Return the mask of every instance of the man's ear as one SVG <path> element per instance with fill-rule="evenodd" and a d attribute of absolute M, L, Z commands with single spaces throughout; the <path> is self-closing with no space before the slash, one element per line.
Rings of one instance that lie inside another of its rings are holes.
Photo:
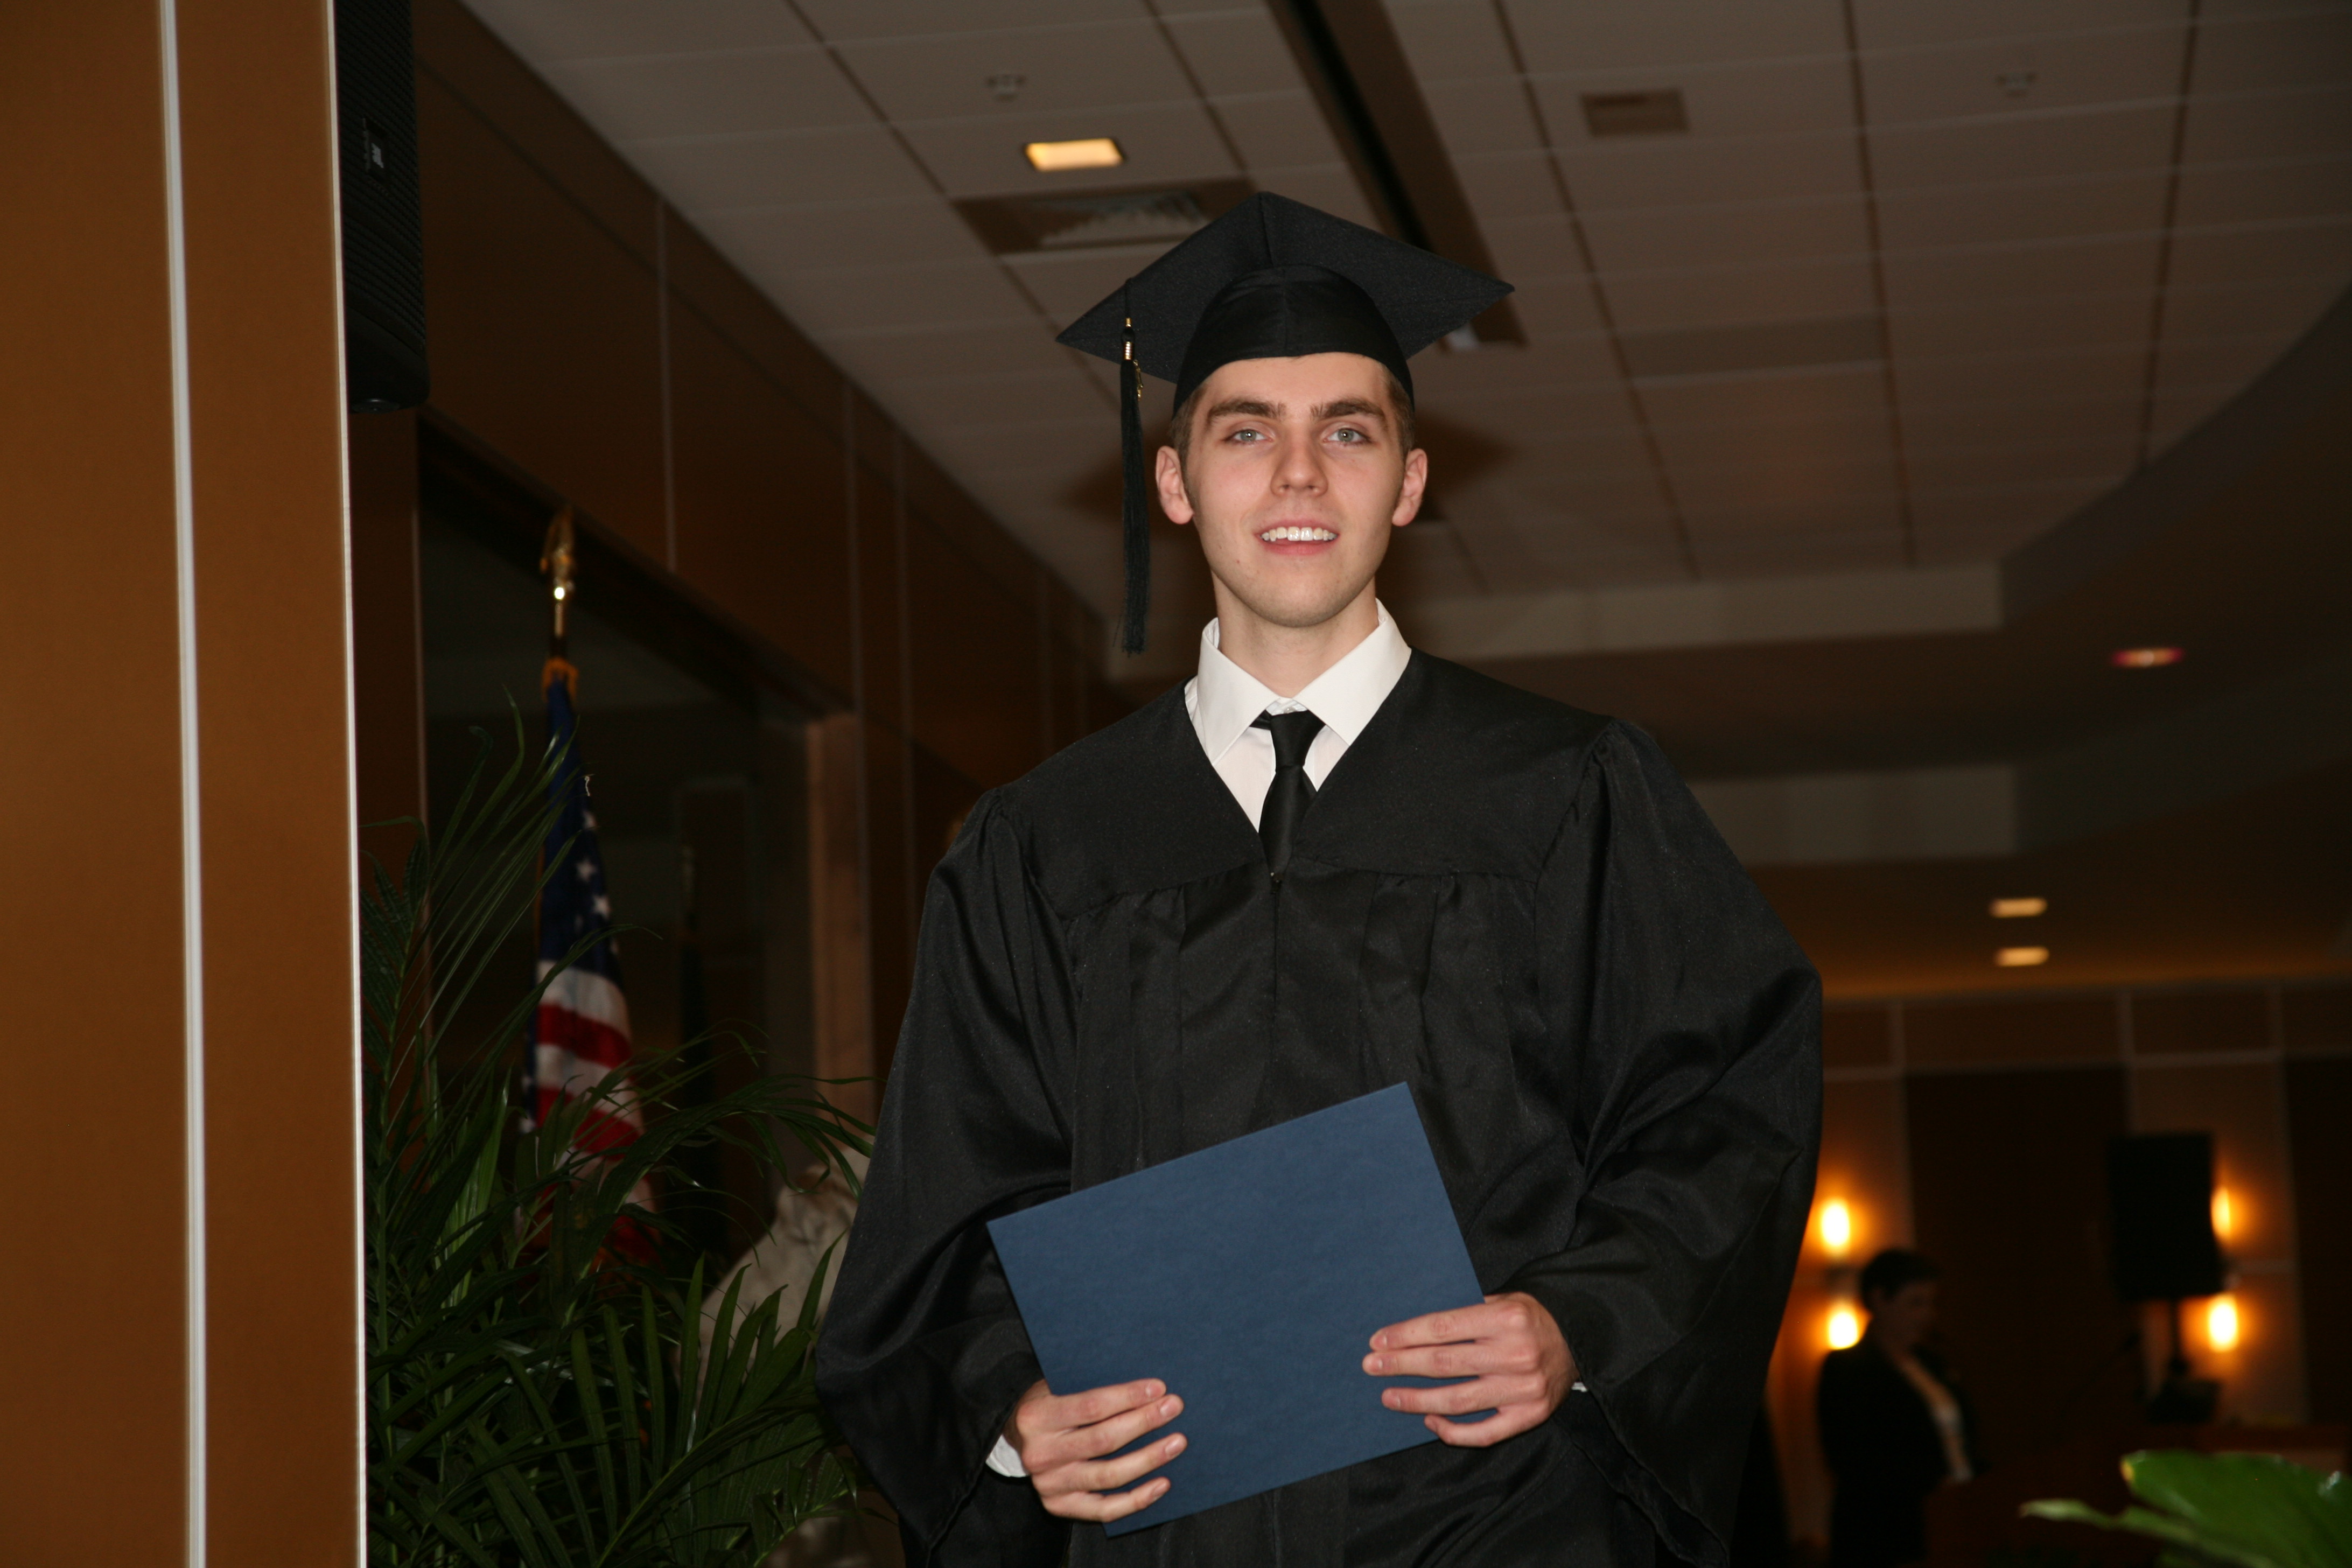
<path fill-rule="evenodd" d="M 1194 509 L 1185 487 L 1181 458 L 1173 447 L 1163 446 L 1157 451 L 1155 480 L 1162 512 L 1172 521 L 1180 525 L 1189 524 L 1193 520 Z"/>
<path fill-rule="evenodd" d="M 1418 513 L 1425 492 L 1428 474 L 1427 455 L 1424 449 L 1415 447 L 1406 458 L 1397 502 L 1391 519 L 1392 526 L 1402 527 L 1411 522 Z"/>

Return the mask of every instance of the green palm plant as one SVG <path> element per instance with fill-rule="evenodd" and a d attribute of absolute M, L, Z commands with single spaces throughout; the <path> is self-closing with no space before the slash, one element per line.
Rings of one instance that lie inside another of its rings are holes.
<path fill-rule="evenodd" d="M 2213 1454 L 2175 1450 L 2134 1452 L 2123 1460 L 2124 1476 L 2138 1503 L 2116 1515 L 2103 1514 L 2076 1500 L 2044 1500 L 2023 1505 L 2025 1515 L 2145 1535 L 2163 1543 L 2161 1568 L 2352 1568 L 2352 1486 L 2342 1472 L 2327 1475 L 2273 1456 L 2246 1453 Z"/>
<path fill-rule="evenodd" d="M 853 1507 L 854 1479 L 812 1385 L 811 1354 L 822 1275 L 798 1304 L 771 1299 L 739 1316 L 733 1288 L 715 1326 L 705 1326 L 703 1260 L 667 1269 L 613 1243 L 621 1230 L 676 1260 L 688 1250 L 629 1196 L 649 1173 L 679 1189 L 681 1152 L 719 1142 L 742 1148 L 767 1172 L 789 1171 L 793 1141 L 854 1185 L 843 1152 L 867 1150 L 867 1128 L 835 1110 L 808 1082 L 764 1077 L 722 1096 L 688 1094 L 715 1053 L 668 1053 L 643 1060 L 525 1131 L 509 1100 L 515 1044 L 547 983 L 518 991 L 482 1039 L 452 1043 L 446 1026 L 489 980 L 504 940 L 530 918 L 561 756 L 530 757 L 518 718 L 513 762 L 492 769 L 488 741 L 456 805 L 430 833 L 421 826 L 401 877 L 375 868 L 362 920 L 369 1562 L 405 1568 L 750 1568 L 804 1519 Z M 574 1138 L 587 1117 L 614 1110 L 625 1096 L 644 1111 L 645 1131 L 614 1159 L 583 1154 Z"/>

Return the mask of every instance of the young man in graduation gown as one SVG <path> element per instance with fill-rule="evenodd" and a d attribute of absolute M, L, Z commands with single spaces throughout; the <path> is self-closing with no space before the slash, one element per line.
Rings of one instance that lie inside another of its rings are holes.
<path fill-rule="evenodd" d="M 1262 194 L 1184 241 L 1063 337 L 1122 364 L 1130 498 L 1129 644 L 1140 642 L 1139 368 L 1176 383 L 1177 419 L 1154 476 L 1168 516 L 1197 528 L 1217 593 L 1196 679 L 982 800 L 934 878 L 869 1180 L 817 1356 L 819 1391 L 900 1519 L 912 1563 L 1312 1565 L 1722 1563 L 1747 1439 L 1809 1206 L 1818 1118 L 1818 980 L 1653 742 L 1633 727 L 1535 697 L 1409 647 L 1373 590 L 1390 530 L 1411 521 L 1428 476 L 1412 441 L 1409 356 L 1496 301 L 1506 286 L 1310 208 Z M 1466 1383 L 1366 1392 L 1425 1417 L 1438 1441 L 1114 1538 L 1099 1525 L 1165 1496 L 1181 1388 L 1047 1389 L 984 1227 L 987 1220 L 1402 1081 L 1411 1086 L 1487 1302 L 1384 1330 L 1364 1347 L 1366 1373 L 1468 1376 Z"/>

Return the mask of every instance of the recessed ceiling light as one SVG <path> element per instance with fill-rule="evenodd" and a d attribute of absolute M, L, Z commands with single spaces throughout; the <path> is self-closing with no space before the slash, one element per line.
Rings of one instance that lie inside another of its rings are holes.
<path fill-rule="evenodd" d="M 2184 650 L 2177 647 L 2145 647 L 2117 649 L 2111 656 L 2111 663 L 2118 668 L 2145 668 L 2165 667 L 2179 662 L 2184 658 Z"/>
<path fill-rule="evenodd" d="M 1997 951 L 1994 961 L 2000 967 L 2026 967 L 2038 966 L 2047 963 L 2051 955 L 2049 948 L 2038 946 L 2005 947 Z"/>
<path fill-rule="evenodd" d="M 1025 143 L 1024 153 L 1034 168 L 1045 172 L 1115 167 L 1124 163 L 1124 153 L 1113 139 L 1105 137 L 1065 141 Z"/>
<path fill-rule="evenodd" d="M 2042 915 L 2048 907 L 2046 899 L 2036 897 L 2019 897 L 2015 898 L 1997 898 L 1990 902 L 1990 914 L 1994 919 L 2029 918 Z"/>
<path fill-rule="evenodd" d="M 1688 121 L 1681 93 L 1677 88 L 1640 91 L 1584 94 L 1581 100 L 1589 132 L 1595 137 L 1677 133 L 1688 131 Z"/>

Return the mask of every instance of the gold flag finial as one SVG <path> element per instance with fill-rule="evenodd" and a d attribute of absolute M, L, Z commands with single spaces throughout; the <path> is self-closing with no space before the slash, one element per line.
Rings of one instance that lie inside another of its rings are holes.
<path fill-rule="evenodd" d="M 552 520 L 546 532 L 539 569 L 550 581 L 552 617 L 551 656 L 560 659 L 566 656 L 566 610 L 573 594 L 576 545 L 573 508 L 568 504 Z"/>

